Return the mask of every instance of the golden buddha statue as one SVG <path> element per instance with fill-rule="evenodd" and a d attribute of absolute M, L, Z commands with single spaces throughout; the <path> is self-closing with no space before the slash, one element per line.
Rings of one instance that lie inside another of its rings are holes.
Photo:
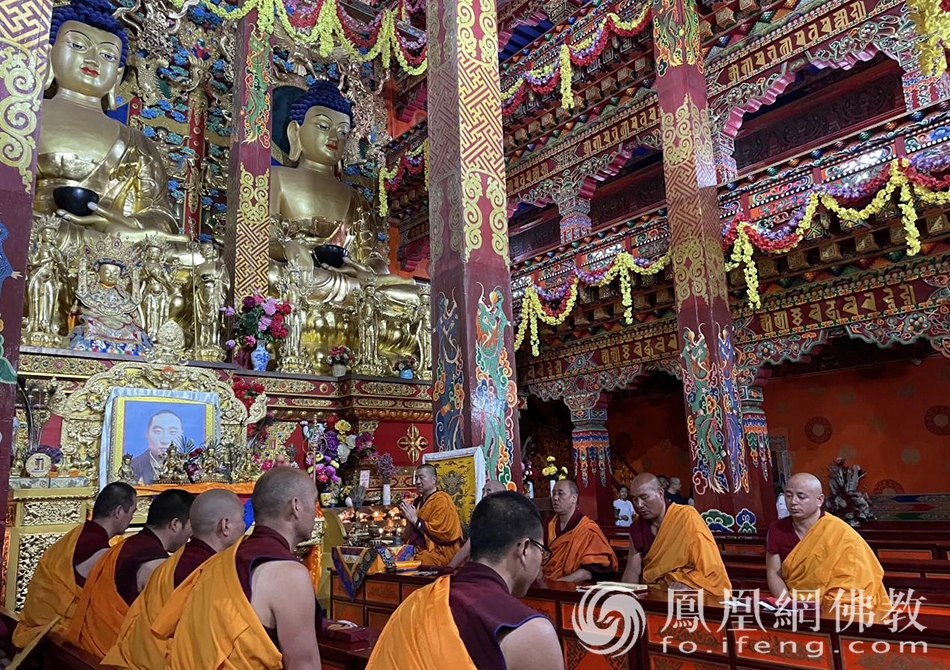
<path fill-rule="evenodd" d="M 355 292 L 373 283 L 381 306 L 378 316 L 380 350 L 395 358 L 415 351 L 413 322 L 419 305 L 419 289 L 415 282 L 390 274 L 388 257 L 388 236 L 370 204 L 354 189 L 342 182 L 337 171 L 352 125 L 351 104 L 330 81 L 318 81 L 291 106 L 287 131 L 290 159 L 296 162 L 296 167 L 273 167 L 271 174 L 270 282 L 273 287 L 279 286 L 288 266 L 301 273 L 300 284 L 307 286 L 305 301 L 309 306 L 302 346 L 312 359 L 319 361 L 331 346 L 342 343 L 357 349 Z M 318 260 L 327 246 L 342 257 L 332 261 Z"/>

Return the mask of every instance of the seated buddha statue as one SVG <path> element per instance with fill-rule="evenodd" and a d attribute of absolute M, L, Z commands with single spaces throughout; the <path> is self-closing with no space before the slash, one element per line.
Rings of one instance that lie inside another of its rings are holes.
<path fill-rule="evenodd" d="M 352 125 L 352 106 L 331 81 L 318 81 L 291 106 L 287 131 L 290 159 L 296 163 L 295 167 L 273 167 L 271 173 L 271 229 L 270 234 L 271 284 L 278 285 L 282 268 L 289 265 L 298 268 L 308 289 L 308 300 L 312 305 L 353 310 L 355 306 L 354 292 L 373 281 L 383 304 L 382 317 L 404 324 L 418 310 L 419 290 L 415 282 L 389 273 L 388 238 L 370 203 L 356 190 L 343 182 L 337 172 Z M 313 251 L 323 245 L 335 245 L 347 250 L 341 267 L 333 267 L 315 260 Z M 410 345 L 412 340 L 396 328 L 383 328 L 390 334 L 389 341 L 382 335 L 380 344 L 395 350 L 401 347 L 394 339 L 404 338 Z"/>
<path fill-rule="evenodd" d="M 34 217 L 57 213 L 65 219 L 60 227 L 57 242 L 61 251 L 74 257 L 104 236 L 117 235 L 132 243 L 142 242 L 147 236 L 158 237 L 173 246 L 183 265 L 191 265 L 192 254 L 185 249 L 189 238 L 179 234 L 179 226 L 171 210 L 167 190 L 168 181 L 162 158 L 154 144 L 141 132 L 107 116 L 104 109 L 115 100 L 116 91 L 123 77 L 128 48 L 126 33 L 112 13 L 114 7 L 106 0 L 73 0 L 70 4 L 53 9 L 50 35 L 51 47 L 47 99 L 43 102 L 39 139 Z M 54 189 L 65 186 L 82 187 L 93 191 L 99 199 L 90 206 L 91 213 L 81 216 L 59 209 L 54 199 Z"/>
<path fill-rule="evenodd" d="M 128 355 L 142 355 L 152 349 L 152 342 L 140 320 L 141 285 L 137 268 L 139 260 L 135 249 L 129 249 L 118 236 L 112 235 L 99 242 L 94 249 L 86 248 L 79 271 L 76 299 L 80 311 L 78 322 L 68 337 L 68 347 L 73 350 Z"/>

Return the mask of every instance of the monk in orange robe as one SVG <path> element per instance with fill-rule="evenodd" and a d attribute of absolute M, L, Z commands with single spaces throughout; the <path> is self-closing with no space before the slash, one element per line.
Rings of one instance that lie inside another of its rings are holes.
<path fill-rule="evenodd" d="M 643 473 L 635 477 L 631 485 L 632 501 L 638 517 L 630 527 L 631 541 L 628 562 L 621 581 L 632 583 L 642 583 L 674 590 L 701 590 L 717 604 L 732 587 L 716 543 L 709 528 L 698 512 L 691 506 L 667 502 L 662 484 L 653 474 Z"/>
<path fill-rule="evenodd" d="M 194 495 L 180 489 L 170 489 L 162 492 L 151 502 L 145 526 L 141 531 L 123 540 L 106 552 L 89 575 L 69 628 L 65 636 L 68 641 L 101 659 L 115 644 L 126 614 L 156 568 L 168 558 L 168 554 L 181 548 L 191 535 L 190 508 L 194 499 Z"/>
<path fill-rule="evenodd" d="M 276 668 L 287 670 L 319 670 L 321 666 L 316 629 L 316 602 L 309 572 L 293 553 L 293 548 L 311 537 L 315 519 L 317 491 L 313 481 L 297 468 L 280 467 L 269 470 L 256 482 L 252 496 L 255 524 L 253 533 L 208 561 L 176 590 L 151 628 L 160 638 L 169 639 L 167 659 L 170 670 L 270 670 Z"/>
<path fill-rule="evenodd" d="M 826 613 L 838 607 L 846 610 L 853 608 L 882 617 L 890 611 L 890 600 L 883 583 L 884 571 L 873 551 L 859 534 L 846 523 L 822 509 L 824 501 L 821 482 L 810 473 L 798 473 L 789 478 L 784 490 L 789 516 L 774 522 L 769 529 L 766 546 L 766 563 L 769 588 L 773 596 L 779 599 L 792 598 L 820 601 Z"/>
<path fill-rule="evenodd" d="M 555 514 L 545 528 L 545 542 L 551 553 L 550 560 L 543 567 L 543 578 L 558 581 L 573 582 L 590 581 L 597 575 L 603 577 L 617 570 L 618 562 L 615 553 L 598 525 L 578 509 L 579 489 L 574 481 L 562 480 L 556 483 L 552 493 L 551 503 Z"/>
<path fill-rule="evenodd" d="M 416 548 L 414 558 L 427 566 L 447 566 L 463 544 L 461 523 L 455 503 L 447 493 L 437 490 L 437 474 L 433 465 L 423 464 L 416 469 L 414 477 L 415 484 L 420 496 L 411 504 L 404 500 L 399 507 L 407 521 L 409 532 L 407 542 Z"/>
<path fill-rule="evenodd" d="M 469 538 L 448 564 L 448 568 L 457 569 L 470 559 L 471 543 Z M 496 480 L 488 480 L 483 487 L 481 497 L 482 500 L 491 494 L 507 490 L 505 485 Z"/>
<path fill-rule="evenodd" d="M 455 575 L 442 577 L 408 596 L 389 619 L 373 650 L 366 670 L 484 670 L 488 669 L 527 670 L 564 670 L 564 656 L 552 621 L 520 601 L 534 581 L 547 553 L 542 543 L 543 531 L 540 514 L 534 504 L 520 493 L 504 491 L 486 497 L 475 507 L 470 525 L 471 559 Z"/>
<path fill-rule="evenodd" d="M 47 550 L 39 561 L 30 582 L 19 622 L 13 634 L 13 644 L 19 648 L 24 648 L 58 615 L 59 620 L 50 633 L 57 638 L 63 636 L 68 627 L 90 571 L 108 550 L 110 539 L 125 532 L 131 522 L 136 506 L 135 489 L 127 484 L 116 482 L 103 488 L 96 498 L 93 510 L 92 519 L 70 531 Z"/>
<path fill-rule="evenodd" d="M 225 489 L 213 489 L 199 495 L 190 509 L 190 520 L 193 533 L 191 539 L 153 572 L 140 596 L 133 602 L 119 632 L 117 643 L 106 655 L 102 662 L 103 667 L 126 668 L 132 670 L 161 670 L 166 667 L 166 641 L 157 637 L 151 630 L 152 625 L 176 588 L 215 554 L 228 548 L 243 536 L 245 528 L 243 503 L 235 494 Z"/>

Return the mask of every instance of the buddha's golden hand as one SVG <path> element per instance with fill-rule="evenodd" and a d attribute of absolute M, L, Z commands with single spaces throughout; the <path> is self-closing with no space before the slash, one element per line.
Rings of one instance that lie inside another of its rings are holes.
<path fill-rule="evenodd" d="M 142 227 L 137 220 L 96 203 L 90 202 L 87 207 L 94 213 L 86 216 L 79 216 L 63 210 L 58 210 L 57 215 L 74 224 L 99 230 L 103 232 L 114 232 L 110 228 L 118 227 L 130 230 L 140 230 Z"/>

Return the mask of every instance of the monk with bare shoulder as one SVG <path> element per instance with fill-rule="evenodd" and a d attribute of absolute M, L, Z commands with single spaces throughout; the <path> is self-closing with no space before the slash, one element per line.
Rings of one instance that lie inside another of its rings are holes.
<path fill-rule="evenodd" d="M 293 548 L 311 537 L 316 515 L 317 492 L 314 483 L 305 473 L 293 468 L 280 467 L 269 470 L 256 482 L 252 496 L 255 524 L 253 533 L 206 562 L 185 598 L 174 594 L 152 629 L 168 642 L 168 667 L 172 670 L 218 669 L 265 670 L 280 668 L 287 670 L 319 670 L 321 666 L 316 630 L 316 604 L 310 574 L 293 553 Z"/>

